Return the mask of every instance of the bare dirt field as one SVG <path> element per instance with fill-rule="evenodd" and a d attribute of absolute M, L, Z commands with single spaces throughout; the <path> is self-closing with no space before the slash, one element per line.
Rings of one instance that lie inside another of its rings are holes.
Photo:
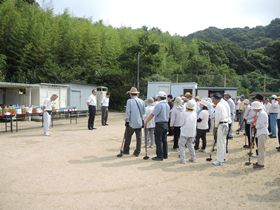
<path fill-rule="evenodd" d="M 150 160 L 155 154 L 155 149 L 148 149 L 149 160 L 143 160 L 144 147 L 139 158 L 130 155 L 117 158 L 124 133 L 123 113 L 110 113 L 109 126 L 101 126 L 99 115 L 95 119 L 97 130 L 87 131 L 87 118 L 78 118 L 78 124 L 70 124 L 68 120 L 55 121 L 51 136 L 43 136 L 39 122 L 20 122 L 20 132 L 8 133 L 0 132 L 0 210 L 44 210 L 61 209 L 65 210 L 122 209 L 225 209 L 263 210 L 272 209 L 280 209 L 280 153 L 275 150 L 277 139 L 268 139 L 266 145 L 266 159 L 265 170 L 255 170 L 244 164 L 248 159 L 247 150 L 243 149 L 244 135 L 236 136 L 229 143 L 229 151 L 226 164 L 222 167 L 216 167 L 205 160 L 208 156 L 213 140 L 211 133 L 207 135 L 208 143 L 207 153 L 197 153 L 197 163 L 177 164 L 178 152 L 172 150 L 172 137 L 168 137 L 169 147 L 169 159 L 159 162 Z M 132 141 L 132 152 L 135 147 L 135 135 Z M 0 123 L 0 130 L 3 131 L 4 125 Z"/>

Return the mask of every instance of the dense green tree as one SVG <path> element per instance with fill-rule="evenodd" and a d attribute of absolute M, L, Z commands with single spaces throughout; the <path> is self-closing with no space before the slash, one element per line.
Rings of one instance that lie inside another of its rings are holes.
<path fill-rule="evenodd" d="M 280 34 L 280 19 L 275 19 L 267 26 L 259 26 L 251 29 L 247 27 L 221 30 L 213 27 L 193 34 L 187 37 L 172 36 L 167 32 L 163 32 L 157 28 L 150 29 L 144 26 L 138 29 L 126 28 L 127 27 L 116 28 L 104 25 L 102 21 L 94 22 L 89 19 L 72 17 L 66 9 L 62 15 L 54 15 L 52 9 L 43 9 L 38 6 L 35 1 L 13 0 L 0 1 L 0 81 L 35 83 L 39 82 L 94 84 L 107 86 L 112 92 L 111 100 L 115 109 L 123 109 L 124 103 L 127 96 L 126 91 L 137 84 L 137 69 L 140 68 L 140 86 L 141 96 L 145 98 L 148 81 L 196 82 L 201 86 L 231 86 L 238 87 L 239 93 L 247 94 L 253 91 L 280 91 Z"/>

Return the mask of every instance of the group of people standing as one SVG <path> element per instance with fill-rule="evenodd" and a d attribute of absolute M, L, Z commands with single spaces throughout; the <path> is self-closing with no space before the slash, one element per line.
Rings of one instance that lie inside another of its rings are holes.
<path fill-rule="evenodd" d="M 209 98 L 200 100 L 199 96 L 194 98 L 189 92 L 172 100 L 172 106 L 170 106 L 170 97 L 165 92 L 160 91 L 155 98 L 147 98 L 146 103 L 138 97 L 139 92 L 134 86 L 127 92 L 130 96 L 126 105 L 125 124 L 126 126 L 124 140 L 123 154 L 130 154 L 130 148 L 131 138 L 134 132 L 136 133 L 136 148 L 133 153 L 134 156 L 139 156 L 141 149 L 141 129 L 144 128 L 145 136 L 145 147 L 152 147 L 155 141 L 156 149 L 156 156 L 151 159 L 155 161 L 161 161 L 168 158 L 167 136 L 171 129 L 174 135 L 173 150 L 179 149 L 179 158 L 178 163 L 186 164 L 185 149 L 187 147 L 190 153 L 189 162 L 196 162 L 196 152 L 204 152 L 207 144 L 206 133 L 211 129 L 213 132 L 214 138 L 217 145 L 217 152 L 216 159 L 212 164 L 216 166 L 223 166 L 226 160 L 226 154 L 228 151 L 228 139 L 232 138 L 232 124 L 235 118 L 236 110 L 235 104 L 228 92 L 223 95 L 216 93 Z M 258 140 L 258 160 L 252 167 L 256 169 L 264 167 L 265 141 L 268 137 L 268 116 L 264 108 L 264 104 L 256 98 L 251 102 L 250 111 L 254 117 L 251 121 L 245 117 L 250 115 L 242 113 L 245 120 L 246 118 L 246 123 L 250 122 L 250 125 L 256 129 L 255 136 Z M 200 139 L 202 140 L 202 145 L 199 149 Z M 280 112 L 278 108 L 278 118 Z M 251 145 L 251 137 L 249 137 L 250 143 Z"/>
<path fill-rule="evenodd" d="M 88 130 L 92 130 L 96 129 L 94 126 L 95 117 L 96 113 L 97 100 L 96 99 L 96 91 L 94 88 L 92 91 L 92 94 L 89 96 L 87 101 L 86 101 L 88 108 L 89 117 L 88 118 Z M 102 126 L 108 126 L 107 119 L 108 121 L 108 113 L 109 103 L 110 93 L 108 92 L 107 91 L 106 96 L 103 97 L 101 101 L 101 122 Z"/>

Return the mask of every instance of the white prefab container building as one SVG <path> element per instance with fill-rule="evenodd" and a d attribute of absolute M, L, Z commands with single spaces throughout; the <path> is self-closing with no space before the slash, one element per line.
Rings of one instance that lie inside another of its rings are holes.
<path fill-rule="evenodd" d="M 197 83 L 191 82 L 188 82 L 184 83 L 172 83 L 171 86 L 171 95 L 174 97 L 180 96 L 186 94 L 184 93 L 189 92 L 193 95 L 195 95 L 197 87 Z"/>
<path fill-rule="evenodd" d="M 56 108 L 76 107 L 79 110 L 88 110 L 86 102 L 93 89 L 97 89 L 97 110 L 100 110 L 101 106 L 101 102 L 102 98 L 106 95 L 107 91 L 107 87 L 90 85 L 68 84 L 52 84 L 46 83 L 34 84 L 14 83 L 4 82 L 0 82 L 0 104 L 7 105 L 32 106 L 41 106 L 45 99 L 49 99 L 52 94 L 57 94 L 58 98 L 55 102 L 56 104 Z"/>
<path fill-rule="evenodd" d="M 64 108 L 68 106 L 67 100 L 68 102 L 67 90 L 68 86 L 66 85 L 58 84 L 40 83 L 37 88 L 33 88 L 32 91 L 32 105 L 39 106 L 41 106 L 45 100 L 50 98 L 52 94 L 54 94 L 58 95 L 58 97 L 56 101 L 55 100 L 56 108 Z"/>
<path fill-rule="evenodd" d="M 235 87 L 199 87 L 198 86 L 196 95 L 200 96 L 200 98 L 205 98 L 210 97 L 215 93 L 219 93 L 223 95 L 225 93 L 229 93 L 234 101 L 237 97 L 237 88 Z"/>
<path fill-rule="evenodd" d="M 158 93 L 159 91 L 163 91 L 167 93 L 165 94 L 170 94 L 174 97 L 176 97 L 184 94 L 187 92 L 189 92 L 193 94 L 191 95 L 195 95 L 197 87 L 197 83 L 192 82 L 180 83 L 162 82 L 148 82 L 147 95 L 148 99 L 150 97 L 155 97 Z"/>
<path fill-rule="evenodd" d="M 101 102 L 103 97 L 105 97 L 108 90 L 108 88 L 103 86 L 86 85 L 76 84 L 68 84 L 68 106 L 73 107 L 75 107 L 79 110 L 87 110 L 88 108 L 86 103 L 88 98 L 92 93 L 92 90 L 95 89 L 97 93 L 96 94 L 97 105 L 96 109 L 99 110 L 101 110 Z"/>
<path fill-rule="evenodd" d="M 0 82 L 0 105 L 20 105 L 31 106 L 32 104 L 32 89 L 38 87 L 38 85 L 35 85 L 20 83 Z"/>
<path fill-rule="evenodd" d="M 213 93 L 221 93 L 222 95 L 226 92 L 230 94 L 234 101 L 237 97 L 237 88 L 235 87 L 198 87 L 198 84 L 194 82 L 179 83 L 163 82 L 148 82 L 147 93 L 147 97 L 155 97 L 158 93 L 160 91 L 164 91 L 168 94 L 170 94 L 174 97 L 180 96 L 186 94 L 184 93 L 189 92 L 194 96 L 192 97 L 199 96 L 203 98 L 211 97 Z"/>
<path fill-rule="evenodd" d="M 87 110 L 88 108 L 86 102 L 88 98 L 91 94 L 93 89 L 97 88 L 96 87 L 92 85 L 88 85 L 72 84 L 68 84 L 68 106 L 73 107 L 75 107 L 79 110 Z"/>
<path fill-rule="evenodd" d="M 170 94 L 171 92 L 171 82 L 148 82 L 147 94 L 147 98 L 154 97 L 158 94 L 159 91 L 163 91 L 167 94 Z"/>

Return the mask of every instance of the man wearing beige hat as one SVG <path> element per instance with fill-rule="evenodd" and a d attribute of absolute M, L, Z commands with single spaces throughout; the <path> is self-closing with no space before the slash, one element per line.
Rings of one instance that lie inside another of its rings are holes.
<path fill-rule="evenodd" d="M 185 103 L 184 104 L 184 110 L 186 110 L 186 102 L 190 101 L 190 100 L 194 102 L 195 104 L 194 110 L 197 110 L 197 104 L 195 100 L 195 99 L 192 98 L 192 94 L 190 92 L 186 92 L 184 96 L 184 99 L 183 99 Z"/>
<path fill-rule="evenodd" d="M 131 87 L 131 88 L 127 93 L 129 94 L 131 98 L 127 100 L 126 106 L 125 121 L 126 128 L 125 135 L 125 139 L 123 151 L 123 154 L 129 154 L 131 139 L 134 132 L 136 133 L 136 148 L 134 151 L 133 155 L 137 157 L 140 153 L 141 149 L 141 134 L 142 136 L 141 130 L 143 126 L 143 117 L 145 113 L 145 105 L 144 101 L 139 98 L 138 97 L 139 92 L 138 91 L 135 87 Z"/>
<path fill-rule="evenodd" d="M 256 130 L 256 136 L 258 139 L 258 157 L 257 162 L 253 164 L 253 168 L 255 169 L 259 169 L 264 168 L 265 156 L 265 143 L 269 133 L 268 130 L 268 118 L 267 114 L 263 108 L 263 104 L 262 103 L 258 101 L 254 101 L 251 106 L 253 110 L 257 113 L 257 117 L 255 126 Z"/>

